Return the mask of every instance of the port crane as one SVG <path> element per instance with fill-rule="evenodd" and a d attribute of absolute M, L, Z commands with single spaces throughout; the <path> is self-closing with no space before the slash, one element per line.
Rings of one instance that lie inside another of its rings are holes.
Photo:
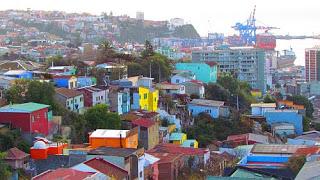
<path fill-rule="evenodd" d="M 254 6 L 254 8 L 249 17 L 244 23 L 239 23 L 241 22 L 236 23 L 232 28 L 239 32 L 240 40 L 241 40 L 241 44 L 249 46 L 253 46 L 256 45 L 256 35 L 257 30 L 263 30 L 266 32 L 267 32 L 272 29 L 280 29 L 276 27 L 264 26 L 256 26 L 255 11 L 256 13 L 256 6 Z"/>

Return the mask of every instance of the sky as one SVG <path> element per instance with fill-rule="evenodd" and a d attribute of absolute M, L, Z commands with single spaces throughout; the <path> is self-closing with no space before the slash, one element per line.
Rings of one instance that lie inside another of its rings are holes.
<path fill-rule="evenodd" d="M 135 18 L 136 11 L 140 11 L 144 12 L 145 19 L 152 20 L 168 20 L 172 18 L 183 18 L 185 22 L 193 24 L 201 36 L 206 36 L 208 32 L 219 32 L 231 35 L 235 33 L 231 27 L 237 22 L 244 22 L 248 17 L 256 4 L 256 14 L 257 24 L 267 26 L 273 26 L 281 29 L 271 31 L 275 34 L 305 35 L 320 34 L 320 23 L 317 22 L 320 17 L 320 11 L 319 9 L 320 1 L 316 0 L 225 0 L 1 0 L 0 10 L 13 9 L 20 9 L 25 10 L 30 7 L 33 10 L 57 10 L 69 12 L 88 12 L 94 14 L 101 14 L 101 12 L 108 12 L 112 11 L 114 15 L 121 15 L 126 14 Z"/>

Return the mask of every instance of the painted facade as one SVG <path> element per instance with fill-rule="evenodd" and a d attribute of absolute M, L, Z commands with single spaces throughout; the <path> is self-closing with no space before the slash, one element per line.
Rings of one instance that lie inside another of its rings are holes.
<path fill-rule="evenodd" d="M 218 71 L 217 64 L 213 62 L 207 63 L 203 63 L 199 62 L 201 63 L 177 63 L 176 65 L 176 69 L 179 70 L 185 70 L 190 71 L 195 74 L 197 80 L 201 81 L 205 83 L 210 83 L 208 82 L 216 83 L 217 81 L 217 77 Z"/>
<path fill-rule="evenodd" d="M 159 92 L 158 90 L 152 88 L 140 87 L 139 88 L 139 97 L 140 97 L 139 101 L 140 109 L 149 111 L 154 112 L 156 112 L 158 108 Z"/>

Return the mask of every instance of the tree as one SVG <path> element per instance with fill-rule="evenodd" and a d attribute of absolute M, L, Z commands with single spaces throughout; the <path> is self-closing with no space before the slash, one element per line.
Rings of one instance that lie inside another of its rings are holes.
<path fill-rule="evenodd" d="M 229 101 L 231 97 L 231 95 L 229 91 L 225 89 L 220 85 L 215 83 L 209 83 L 205 88 L 205 95 L 206 99 L 212 100 L 225 101 Z"/>
<path fill-rule="evenodd" d="M 309 131 L 310 128 L 311 118 L 310 118 L 306 116 L 304 116 L 303 119 L 303 131 Z"/>
<path fill-rule="evenodd" d="M 302 155 L 298 156 L 294 156 L 290 157 L 287 163 L 287 165 L 291 171 L 292 170 L 295 174 L 298 174 L 300 170 L 306 161 L 306 157 L 305 156 L 301 156 Z"/>
<path fill-rule="evenodd" d="M 12 175 L 12 171 L 9 165 L 6 163 L 5 162 L 3 159 L 5 158 L 6 154 L 7 153 L 1 152 L 0 153 L 0 171 L 1 177 L 0 175 L 0 180 L 5 180 L 10 179 L 10 178 Z"/>
<path fill-rule="evenodd" d="M 6 89 L 5 95 L 6 100 L 7 98 L 7 102 L 14 103 L 23 103 L 25 100 L 25 94 L 27 91 L 30 80 L 20 79 L 16 79 L 18 80 L 15 80 L 13 85 L 7 90 Z"/>
<path fill-rule="evenodd" d="M 116 113 L 109 112 L 108 109 L 107 105 L 103 104 L 98 104 L 93 107 L 89 108 L 85 113 L 84 116 L 87 122 L 87 126 L 89 130 L 102 129 L 117 129 L 121 127 L 121 123 L 120 116 Z"/>
<path fill-rule="evenodd" d="M 150 41 L 146 40 L 145 43 L 145 48 L 142 52 L 141 54 L 142 58 L 145 58 L 150 57 L 154 55 L 154 52 L 152 44 L 151 45 Z"/>
<path fill-rule="evenodd" d="M 265 95 L 265 96 L 263 100 L 264 103 L 276 103 L 275 97 L 274 99 L 270 94 L 269 94 Z"/>
<path fill-rule="evenodd" d="M 98 55 L 97 59 L 98 63 L 103 63 L 105 62 L 114 60 L 114 59 L 117 55 L 117 54 L 113 47 L 111 42 L 107 41 L 103 41 L 99 46 L 98 48 L 98 52 L 97 56 Z"/>

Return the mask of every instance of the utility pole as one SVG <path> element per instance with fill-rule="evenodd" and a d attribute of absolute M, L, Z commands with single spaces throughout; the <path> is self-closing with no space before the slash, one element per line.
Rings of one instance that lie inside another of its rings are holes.
<path fill-rule="evenodd" d="M 161 82 L 161 76 L 160 65 L 159 63 L 158 67 L 159 81 L 160 84 Z"/>
<path fill-rule="evenodd" d="M 239 111 L 239 98 L 238 97 L 239 97 L 237 93 L 237 110 Z"/>
<path fill-rule="evenodd" d="M 151 65 L 152 61 L 150 61 L 149 66 L 149 75 L 150 79 L 152 74 L 151 73 Z"/>

